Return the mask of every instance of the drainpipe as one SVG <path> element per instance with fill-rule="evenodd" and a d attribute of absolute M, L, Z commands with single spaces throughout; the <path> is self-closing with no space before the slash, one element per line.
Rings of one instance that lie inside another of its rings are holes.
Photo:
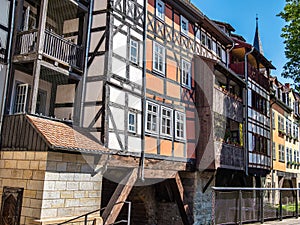
<path fill-rule="evenodd" d="M 274 188 L 273 185 L 274 181 L 274 177 L 273 162 L 273 150 L 272 152 L 273 146 L 273 122 L 272 124 L 273 118 L 272 107 L 277 101 L 276 97 L 274 97 L 274 103 L 273 101 L 270 105 L 270 119 L 271 123 L 270 132 L 270 138 L 271 154 L 271 178 L 272 184 L 271 182 L 271 187 Z"/>
<path fill-rule="evenodd" d="M 88 61 L 88 57 L 90 45 L 90 32 L 92 24 L 92 17 L 94 2 L 94 0 L 91 0 L 90 3 L 89 7 L 89 11 L 87 31 L 87 36 L 85 50 L 84 69 L 84 74 L 82 80 L 82 91 L 80 107 L 79 124 L 80 127 L 84 126 L 83 125 L 84 107 L 85 98 L 86 90 L 86 79 L 88 72 L 88 65 L 87 67 Z"/>
<path fill-rule="evenodd" d="M 145 120 L 146 114 L 145 116 L 146 108 L 146 53 L 147 29 L 147 0 L 144 0 L 144 21 L 143 43 L 143 64 L 142 83 L 143 87 L 142 100 L 142 129 L 141 134 L 142 132 L 141 151 L 141 156 L 139 168 L 139 175 L 141 180 L 143 181 L 145 180 L 144 175 L 145 154 Z"/>
<path fill-rule="evenodd" d="M 8 82 L 8 78 L 10 73 L 11 65 L 12 44 L 13 38 L 14 24 L 16 5 L 16 1 L 18 0 L 14 0 L 13 2 L 12 0 L 11 13 L 10 29 L 9 38 L 9 42 L 7 48 L 8 49 L 7 56 L 7 66 L 5 75 L 4 80 L 4 86 L 2 96 L 3 96 L 2 101 L 0 107 L 0 135 L 2 130 L 3 116 L 5 107 L 6 97 L 7 88 Z M 1 142 L 1 135 L 0 137 L 0 144 Z"/>
<path fill-rule="evenodd" d="M 249 155 L 248 150 L 249 146 L 248 141 L 248 55 L 252 53 L 254 49 L 254 47 L 252 47 L 250 51 L 245 54 L 245 80 L 246 84 L 245 103 L 245 146 L 244 144 L 246 152 L 244 157 L 245 159 L 245 171 L 247 177 L 248 175 L 248 164 L 249 162 L 248 153 Z"/>
<path fill-rule="evenodd" d="M 233 40 L 232 45 L 232 47 L 228 50 L 227 48 L 227 59 L 226 66 L 228 70 L 229 67 L 229 61 L 230 55 L 229 54 L 233 49 L 235 47 L 235 43 Z"/>

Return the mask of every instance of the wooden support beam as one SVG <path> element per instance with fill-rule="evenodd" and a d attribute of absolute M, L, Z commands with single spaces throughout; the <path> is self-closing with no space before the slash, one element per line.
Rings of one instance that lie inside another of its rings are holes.
<path fill-rule="evenodd" d="M 118 185 L 112 196 L 109 201 L 109 202 L 104 211 L 102 215 L 103 220 L 105 225 L 112 224 L 114 223 L 118 216 L 124 204 L 125 203 L 116 204 L 116 203 L 125 201 L 127 198 L 131 190 L 137 179 L 138 171 L 137 167 L 136 169 L 131 170 L 122 180 Z"/>
<path fill-rule="evenodd" d="M 173 195 L 177 204 L 182 220 L 183 224 L 185 225 L 189 225 L 193 224 L 193 221 L 189 221 L 188 212 L 189 212 L 188 205 L 185 205 L 184 202 L 184 190 L 179 174 L 177 173 L 174 179 L 170 179 L 169 181 Z"/>

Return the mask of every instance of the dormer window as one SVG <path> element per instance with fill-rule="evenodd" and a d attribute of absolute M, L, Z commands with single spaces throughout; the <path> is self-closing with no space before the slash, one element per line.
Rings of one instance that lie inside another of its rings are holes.
<path fill-rule="evenodd" d="M 181 33 L 184 33 L 182 34 L 188 35 L 189 29 L 189 23 L 187 19 L 185 17 L 181 16 Z"/>
<path fill-rule="evenodd" d="M 160 19 L 164 21 L 165 17 L 164 19 L 165 15 L 165 5 L 161 0 L 157 0 L 156 3 L 156 16 Z"/>

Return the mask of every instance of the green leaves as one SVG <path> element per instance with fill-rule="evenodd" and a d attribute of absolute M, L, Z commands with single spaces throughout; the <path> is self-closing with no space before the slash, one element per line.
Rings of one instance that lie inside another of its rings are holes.
<path fill-rule="evenodd" d="M 284 67 L 284 70 L 282 74 L 285 78 L 290 78 L 294 80 L 298 87 L 300 83 L 300 9 L 299 0 L 286 0 L 286 4 L 283 11 L 278 14 L 281 18 L 285 20 L 286 24 L 282 29 L 282 34 L 280 36 L 284 38 L 285 50 L 285 54 L 288 61 L 287 62 Z"/>

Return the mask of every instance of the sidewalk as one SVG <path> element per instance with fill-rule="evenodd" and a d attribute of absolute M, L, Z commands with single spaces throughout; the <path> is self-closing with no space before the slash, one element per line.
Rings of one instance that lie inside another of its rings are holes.
<path fill-rule="evenodd" d="M 297 218 L 287 218 L 289 219 L 284 219 L 281 221 L 277 220 L 273 221 L 267 221 L 263 224 L 268 225 L 300 225 L 300 218 L 296 219 Z M 252 224 L 247 224 L 250 225 L 258 225 L 262 223 L 254 223 Z"/>

